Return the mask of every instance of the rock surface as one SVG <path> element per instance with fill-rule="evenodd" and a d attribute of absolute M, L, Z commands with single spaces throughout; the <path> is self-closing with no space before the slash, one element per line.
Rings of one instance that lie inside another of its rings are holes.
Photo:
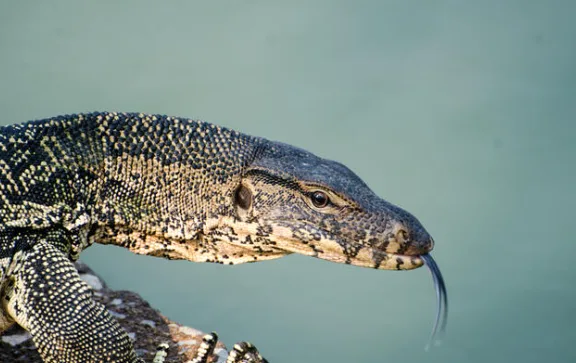
<path fill-rule="evenodd" d="M 194 357 L 205 333 L 189 327 L 183 326 L 170 320 L 154 309 L 137 294 L 129 291 L 117 291 L 109 289 L 101 278 L 100 278 L 83 263 L 79 261 L 76 265 L 83 280 L 89 284 L 94 290 L 94 299 L 104 305 L 128 333 L 133 342 L 137 353 L 148 362 L 152 362 L 158 343 L 168 342 L 170 346 L 166 362 L 175 363 L 187 362 Z M 42 363 L 29 334 L 16 325 L 0 336 L 0 362 L 13 362 Z M 225 362 L 228 353 L 223 344 L 219 342 L 215 352 L 215 362 Z"/>

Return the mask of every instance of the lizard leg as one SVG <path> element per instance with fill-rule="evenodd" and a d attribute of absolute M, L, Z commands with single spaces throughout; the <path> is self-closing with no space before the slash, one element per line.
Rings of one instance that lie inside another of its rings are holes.
<path fill-rule="evenodd" d="M 91 290 L 80 278 L 73 264 L 61 250 L 44 240 L 29 244 L 29 248 L 16 252 L 8 278 L 11 280 L 2 302 L 6 311 L 17 323 L 30 332 L 42 358 L 46 362 L 72 363 L 77 362 L 101 362 L 144 363 L 141 359 L 137 358 L 128 336 L 102 305 L 92 300 Z"/>

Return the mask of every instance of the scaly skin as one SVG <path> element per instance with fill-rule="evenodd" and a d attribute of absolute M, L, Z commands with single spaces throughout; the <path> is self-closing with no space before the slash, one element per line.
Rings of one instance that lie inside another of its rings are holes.
<path fill-rule="evenodd" d="M 45 362 L 81 362 L 95 361 L 138 362 L 128 337 L 102 306 L 92 301 L 88 287 L 80 280 L 72 264 L 83 250 L 95 242 L 123 246 L 136 253 L 190 261 L 234 264 L 278 258 L 291 253 L 298 253 L 337 262 L 367 267 L 392 270 L 417 268 L 424 263 L 419 256 L 432 250 L 433 240 L 412 215 L 378 197 L 352 172 L 344 166 L 288 145 L 250 136 L 206 123 L 171 117 L 124 113 L 90 113 L 53 118 L 0 128 L 0 284 L 1 290 L 0 333 L 16 322 L 30 331 Z M 259 356 L 252 346 L 250 356 Z"/>

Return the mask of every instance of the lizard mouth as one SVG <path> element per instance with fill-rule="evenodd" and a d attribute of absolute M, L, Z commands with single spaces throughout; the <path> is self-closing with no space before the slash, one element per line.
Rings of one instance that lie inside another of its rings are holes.
<path fill-rule="evenodd" d="M 354 255 L 343 253 L 342 248 L 343 244 L 337 237 L 322 239 L 317 247 L 309 243 L 303 243 L 294 237 L 290 228 L 276 227 L 271 235 L 276 242 L 281 241 L 283 246 L 283 253 L 272 258 L 276 258 L 288 253 L 298 253 L 315 257 L 330 261 L 377 269 L 392 270 L 409 270 L 418 268 L 426 265 L 432 275 L 437 301 L 437 310 L 435 320 L 430 339 L 426 347 L 427 350 L 431 345 L 440 343 L 439 335 L 444 333 L 447 324 L 448 306 L 447 291 L 443 277 L 439 268 L 432 256 L 428 253 L 432 248 L 432 242 L 426 249 L 416 250 L 417 254 L 400 254 L 378 250 L 371 248 L 360 248 Z"/>

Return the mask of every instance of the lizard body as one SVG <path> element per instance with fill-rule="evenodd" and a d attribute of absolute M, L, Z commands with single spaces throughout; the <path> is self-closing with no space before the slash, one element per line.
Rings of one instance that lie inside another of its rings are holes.
<path fill-rule="evenodd" d="M 94 242 L 122 246 L 136 253 L 173 259 L 234 264 L 272 259 L 295 253 L 366 267 L 395 270 L 419 268 L 424 262 L 420 256 L 432 250 L 433 240 L 414 216 L 378 197 L 349 168 L 292 146 L 244 134 L 207 123 L 172 117 L 131 113 L 91 113 L 64 116 L 0 128 L 0 333 L 16 322 L 30 332 L 45 362 L 85 362 L 92 361 L 139 362 L 127 336 L 101 305 L 91 301 L 89 288 L 81 281 L 72 264 L 82 251 Z"/>

